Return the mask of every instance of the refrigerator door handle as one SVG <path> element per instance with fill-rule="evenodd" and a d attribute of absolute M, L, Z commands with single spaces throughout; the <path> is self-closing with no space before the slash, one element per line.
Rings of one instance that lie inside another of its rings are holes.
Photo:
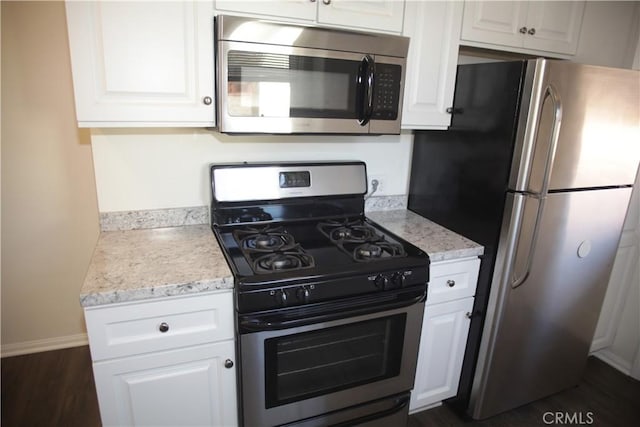
<path fill-rule="evenodd" d="M 541 192 L 542 197 L 546 197 L 550 181 L 552 168 L 554 161 L 559 138 L 562 120 L 562 115 L 563 111 L 562 106 L 562 102 L 558 92 L 552 84 L 549 84 L 546 89 L 545 94 L 545 98 L 549 97 L 551 99 L 553 108 L 553 120 L 551 136 L 548 149 Z"/>
<path fill-rule="evenodd" d="M 548 97 L 552 100 L 553 114 L 552 130 L 547 152 L 543 180 L 540 195 L 534 195 L 532 194 L 528 196 L 538 199 L 537 207 L 533 229 L 528 245 L 526 253 L 526 259 L 522 274 L 518 274 L 516 261 L 519 244 L 516 247 L 516 254 L 512 262 L 513 279 L 510 286 L 515 289 L 523 284 L 529 276 L 534 255 L 543 211 L 550 180 L 552 167 L 559 138 L 562 116 L 562 103 L 557 91 L 552 85 L 548 85 L 545 91 L 544 100 Z M 523 233 L 518 234 L 521 238 Z M 525 214 L 527 209 L 524 209 Z"/>
<path fill-rule="evenodd" d="M 514 256 L 513 256 L 510 269 L 513 273 L 511 283 L 511 287 L 515 289 L 523 284 L 529 276 L 534 255 L 536 243 L 540 228 L 539 226 L 543 212 L 544 198 L 534 195 L 526 195 L 525 200 L 529 201 L 533 200 L 537 200 L 537 205 L 533 230 L 530 236 L 528 244 L 526 245 L 527 249 L 524 267 L 522 273 L 518 272 L 518 260 L 522 254 L 519 253 L 520 245 L 526 230 L 520 230 L 518 237 L 518 241 L 515 246 Z M 520 214 L 524 217 L 527 213 L 526 201 L 525 201 Z M 527 221 L 521 218 L 520 223 L 521 228 Z"/>

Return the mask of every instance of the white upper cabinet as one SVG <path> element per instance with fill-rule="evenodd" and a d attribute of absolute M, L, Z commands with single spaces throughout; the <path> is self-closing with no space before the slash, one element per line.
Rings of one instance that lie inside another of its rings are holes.
<path fill-rule="evenodd" d="M 226 0 L 215 0 L 215 9 L 220 13 L 224 13 L 226 11 L 235 12 L 252 15 L 263 15 L 300 20 L 315 21 L 317 13 L 317 1 L 305 0 L 292 0 L 250 1 Z"/>
<path fill-rule="evenodd" d="M 339 0 L 319 0 L 318 13 L 318 22 L 348 27 L 379 30 L 400 33 L 403 28 L 404 1 L 394 0 L 377 0 L 361 1 Z"/>
<path fill-rule="evenodd" d="M 77 117 L 79 127 L 140 126 L 214 126 L 213 10 L 210 3 L 194 1 L 156 2 L 83 2 L 67 1 L 66 8 Z"/>
<path fill-rule="evenodd" d="M 555 52 L 566 54 L 575 54 L 577 50 L 585 4 L 585 1 L 562 1 L 554 2 L 546 1 L 544 2 L 529 2 L 526 25 L 528 37 L 524 37 L 523 47 L 536 50 Z"/>
<path fill-rule="evenodd" d="M 348 28 L 398 33 L 402 32 L 404 7 L 404 1 L 398 0 L 282 0 L 259 1 L 216 0 L 216 9 L 219 13 L 234 12 L 251 15 L 263 15 L 290 20 L 299 20 L 310 21 L 314 23 L 338 26 Z"/>
<path fill-rule="evenodd" d="M 526 20 L 527 2 L 473 1 L 468 1 L 464 3 L 464 10 L 461 40 L 482 42 L 507 46 L 521 46 L 524 35 L 520 31 Z"/>
<path fill-rule="evenodd" d="M 540 53 L 544 54 L 571 55 L 576 54 L 585 4 L 585 1 L 539 1 L 523 2 L 513 1 L 509 2 L 495 1 L 466 1 L 464 5 L 464 10 L 461 39 L 463 44 L 473 46 L 514 51 L 533 54 Z"/>
<path fill-rule="evenodd" d="M 433 1 L 424 2 L 409 0 L 406 4 L 403 35 L 411 38 L 407 63 L 404 94 L 402 128 L 407 129 L 443 129 L 450 125 L 451 115 L 445 110 L 453 104 L 458 53 L 458 41 L 460 36 L 463 5 L 461 2 Z"/>

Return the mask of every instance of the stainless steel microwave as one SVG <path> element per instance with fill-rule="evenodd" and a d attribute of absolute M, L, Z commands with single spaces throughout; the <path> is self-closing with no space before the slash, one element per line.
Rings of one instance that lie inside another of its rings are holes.
<path fill-rule="evenodd" d="M 265 21 L 233 16 L 217 16 L 216 21 L 216 83 L 217 101 L 216 108 L 218 131 L 225 133 L 258 133 L 287 134 L 291 133 L 386 134 L 400 134 L 404 79 L 409 38 L 399 36 L 354 32 Z"/>

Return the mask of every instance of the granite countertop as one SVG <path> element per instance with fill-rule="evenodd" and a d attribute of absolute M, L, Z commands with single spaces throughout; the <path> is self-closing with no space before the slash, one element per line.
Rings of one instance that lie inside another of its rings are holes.
<path fill-rule="evenodd" d="M 188 226 L 122 231 L 110 231 L 101 233 L 90 264 L 80 295 L 81 305 L 85 307 L 113 303 L 139 300 L 167 296 L 173 296 L 206 291 L 233 288 L 233 277 L 209 225 L 190 225 Z"/>
<path fill-rule="evenodd" d="M 393 233 L 420 248 L 428 254 L 431 262 L 435 262 L 481 255 L 484 251 L 484 247 L 477 243 L 453 232 L 433 222 L 410 211 L 404 209 L 387 211 L 368 212 L 367 217 L 376 222 Z"/>
<path fill-rule="evenodd" d="M 209 226 L 203 224 L 121 231 L 103 231 L 100 236 L 80 294 L 81 305 L 87 307 L 115 303 L 233 288 L 233 277 L 220 248 Z M 369 218 L 428 253 L 432 262 L 475 256 L 483 253 L 482 246 L 420 216 L 404 209 L 366 213 Z"/>

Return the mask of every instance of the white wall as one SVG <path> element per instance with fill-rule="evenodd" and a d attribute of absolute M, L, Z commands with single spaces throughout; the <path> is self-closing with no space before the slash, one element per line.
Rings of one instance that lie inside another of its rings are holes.
<path fill-rule="evenodd" d="M 83 314 L 78 297 L 99 232 L 98 212 L 89 134 L 78 130 L 75 117 L 64 6 L 62 2 L 3 2 L 1 3 L 2 63 L 2 96 L 1 101 L 2 141 L 2 213 L 1 258 L 2 295 L 1 308 L 2 356 L 75 345 L 86 342 Z"/>
<path fill-rule="evenodd" d="M 380 180 L 381 185 L 376 195 L 403 195 L 407 193 L 412 141 L 412 135 L 408 132 L 398 136 L 230 136 L 211 131 L 187 129 L 160 129 L 124 130 L 92 129 L 92 143 L 99 208 L 100 212 L 124 211 L 199 206 L 209 205 L 208 164 L 219 162 L 314 160 L 361 160 L 366 162 L 370 181 L 372 177 Z"/>

